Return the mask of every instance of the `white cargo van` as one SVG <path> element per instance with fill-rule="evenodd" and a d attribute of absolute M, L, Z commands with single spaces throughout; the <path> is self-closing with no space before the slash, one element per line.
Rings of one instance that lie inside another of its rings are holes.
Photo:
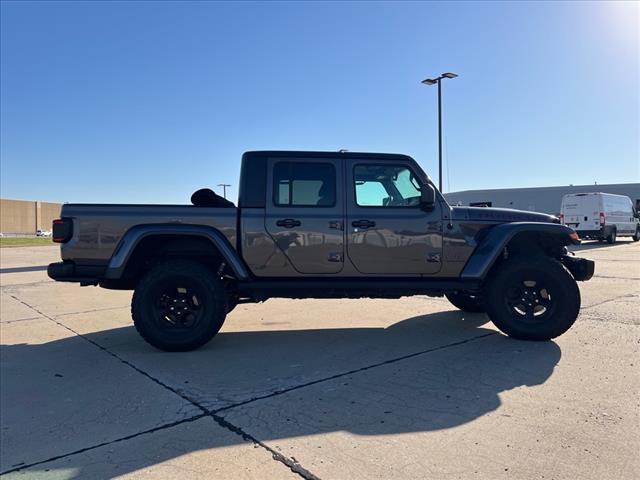
<path fill-rule="evenodd" d="M 561 223 L 573 228 L 584 239 L 595 239 L 613 244 L 618 236 L 632 236 L 634 241 L 640 240 L 640 231 L 638 215 L 629 197 L 597 192 L 599 193 L 582 193 L 565 195 L 562 200 L 560 219 Z"/>

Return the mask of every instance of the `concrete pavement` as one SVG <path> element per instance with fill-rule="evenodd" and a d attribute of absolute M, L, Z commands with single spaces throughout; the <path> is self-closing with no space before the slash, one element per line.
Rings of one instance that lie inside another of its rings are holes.
<path fill-rule="evenodd" d="M 640 369 L 640 245 L 622 241 L 614 246 L 586 243 L 578 254 L 597 260 L 595 279 L 580 284 L 583 301 L 581 316 L 571 330 L 553 342 L 535 343 L 511 340 L 496 331 L 485 315 L 460 313 L 445 300 L 417 297 L 394 300 L 271 300 L 263 304 L 238 306 L 229 316 L 219 336 L 196 352 L 172 354 L 155 350 L 140 339 L 131 325 L 129 306 L 131 293 L 50 282 L 41 267 L 57 259 L 57 247 L 2 248 L 0 270 L 1 317 L 0 334 L 0 469 L 9 478 L 173 478 L 453 478 L 638 478 L 640 471 Z"/>

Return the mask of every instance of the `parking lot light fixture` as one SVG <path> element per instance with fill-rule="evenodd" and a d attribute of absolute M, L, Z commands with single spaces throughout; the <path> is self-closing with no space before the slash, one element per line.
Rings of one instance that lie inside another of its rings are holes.
<path fill-rule="evenodd" d="M 427 85 L 433 85 L 437 84 L 438 88 L 438 140 L 439 186 L 440 193 L 442 190 L 442 120 L 441 81 L 443 78 L 452 79 L 458 77 L 457 73 L 447 72 L 434 79 L 427 78 L 420 83 Z"/>

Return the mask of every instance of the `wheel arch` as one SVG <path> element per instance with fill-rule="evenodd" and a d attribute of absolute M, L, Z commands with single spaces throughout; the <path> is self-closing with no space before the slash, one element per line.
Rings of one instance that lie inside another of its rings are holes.
<path fill-rule="evenodd" d="M 500 259 L 505 251 L 513 253 L 533 252 L 550 256 L 561 256 L 564 246 L 581 243 L 574 230 L 564 225 L 529 222 L 516 222 L 497 225 L 491 229 L 474 251 L 461 273 L 461 279 L 471 279 L 484 280 L 493 267 Z"/>
<path fill-rule="evenodd" d="M 132 227 L 123 235 L 110 260 L 104 275 L 104 279 L 117 281 L 136 275 L 142 267 L 144 260 L 151 257 L 186 256 L 193 258 L 205 258 L 212 262 L 220 262 L 224 261 L 238 280 L 245 280 L 249 278 L 248 270 L 235 249 L 231 245 L 226 237 L 218 230 L 212 227 L 193 225 L 175 225 L 157 224 L 155 225 L 140 225 Z"/>

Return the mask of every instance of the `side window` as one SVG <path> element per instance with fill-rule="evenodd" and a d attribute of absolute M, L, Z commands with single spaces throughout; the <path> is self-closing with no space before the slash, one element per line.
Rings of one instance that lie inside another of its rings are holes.
<path fill-rule="evenodd" d="M 335 205 L 336 191 L 336 174 L 334 166 L 329 163 L 283 162 L 279 162 L 274 165 L 273 176 L 273 201 L 275 205 L 287 207 L 294 206 L 308 206 L 331 207 Z"/>
<path fill-rule="evenodd" d="M 408 167 L 400 165 L 356 165 L 354 168 L 355 198 L 357 206 L 374 207 L 413 207 L 420 205 L 420 187 L 417 179 Z"/>

